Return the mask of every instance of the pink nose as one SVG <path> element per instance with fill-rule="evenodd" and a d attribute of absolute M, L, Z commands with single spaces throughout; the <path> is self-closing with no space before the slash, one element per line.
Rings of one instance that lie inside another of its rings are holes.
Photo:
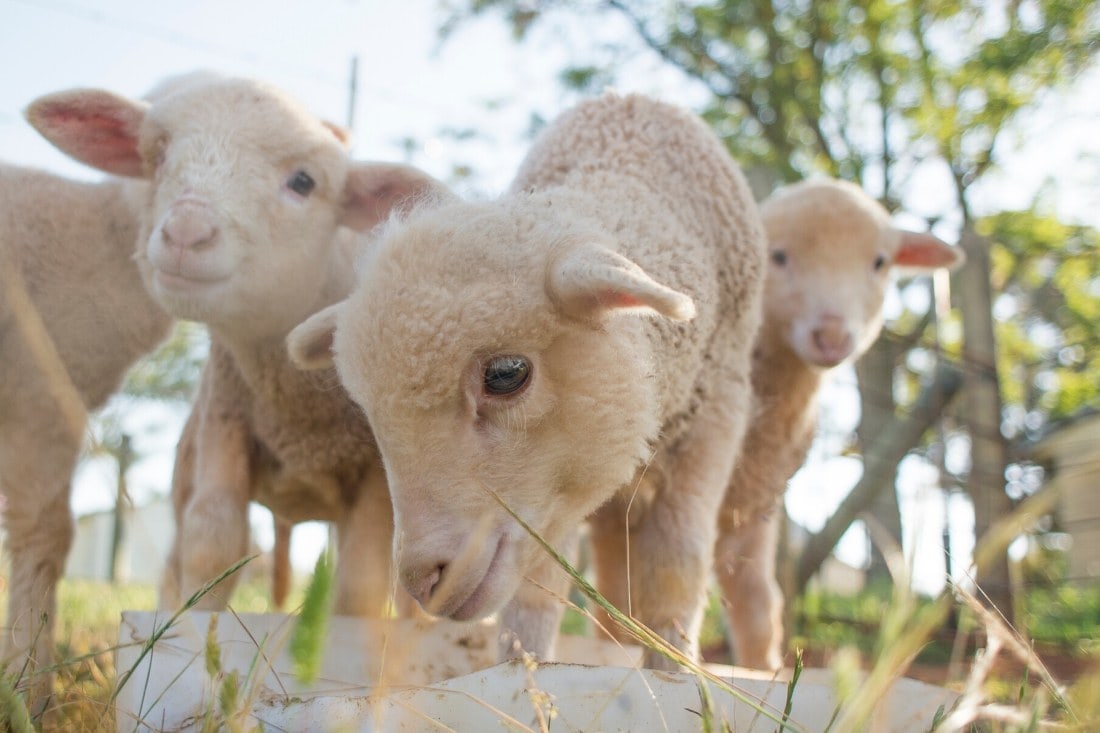
<path fill-rule="evenodd" d="M 848 356 L 852 347 L 852 338 L 843 318 L 828 314 L 821 318 L 818 328 L 814 329 L 812 336 L 814 344 L 826 363 L 838 363 Z"/>
<path fill-rule="evenodd" d="M 202 208 L 191 204 L 182 204 L 175 207 L 162 227 L 162 236 L 166 244 L 170 247 L 183 250 L 190 249 L 200 249 L 213 243 L 217 237 L 218 229 L 210 220 L 209 213 Z"/>
<path fill-rule="evenodd" d="M 403 574 L 405 588 L 427 611 L 432 593 L 439 583 L 446 566 L 445 564 L 436 564 L 417 569 L 406 570 Z"/>

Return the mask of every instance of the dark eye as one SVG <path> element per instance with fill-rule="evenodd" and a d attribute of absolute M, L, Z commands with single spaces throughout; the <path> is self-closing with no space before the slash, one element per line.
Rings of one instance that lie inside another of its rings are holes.
<path fill-rule="evenodd" d="M 483 384 L 486 394 L 495 396 L 510 395 L 516 393 L 525 386 L 529 378 L 531 369 L 529 361 L 521 356 L 502 356 L 491 359 L 486 366 L 483 375 Z"/>
<path fill-rule="evenodd" d="M 780 266 L 784 266 L 787 262 L 787 253 L 783 250 L 773 250 L 771 253 L 771 259 L 776 265 Z"/>
<path fill-rule="evenodd" d="M 873 266 L 873 270 L 877 272 L 882 269 L 886 262 L 885 255 L 879 254 L 874 261 Z"/>
<path fill-rule="evenodd" d="M 292 175 L 286 182 L 288 188 L 297 194 L 304 197 L 309 196 L 316 186 L 314 179 L 303 170 L 299 170 Z"/>

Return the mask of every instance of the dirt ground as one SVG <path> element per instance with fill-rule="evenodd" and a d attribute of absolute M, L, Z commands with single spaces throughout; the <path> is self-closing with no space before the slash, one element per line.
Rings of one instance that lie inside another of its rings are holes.
<path fill-rule="evenodd" d="M 1100 672 L 1100 659 L 1090 659 L 1073 655 L 1056 647 L 1037 647 L 1035 651 L 1054 679 L 1068 686 L 1085 674 Z M 932 684 L 956 688 L 964 681 L 975 652 L 974 643 L 967 646 L 959 669 L 951 670 L 949 663 L 933 663 L 916 661 L 911 664 L 905 676 Z M 1018 681 L 1025 678 L 1025 665 L 1006 652 L 1002 652 L 994 668 L 995 676 L 1006 681 Z M 828 667 L 835 650 L 810 648 L 803 651 L 804 665 L 808 667 Z M 702 650 L 704 659 L 709 662 L 729 664 L 732 659 L 725 644 L 714 644 Z M 1028 675 L 1029 679 L 1034 680 L 1034 675 Z"/>

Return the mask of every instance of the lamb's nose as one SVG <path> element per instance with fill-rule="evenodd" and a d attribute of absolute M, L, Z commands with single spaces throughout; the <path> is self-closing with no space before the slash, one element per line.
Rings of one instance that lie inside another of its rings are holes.
<path fill-rule="evenodd" d="M 849 356 L 852 346 L 852 337 L 842 318 L 834 315 L 826 315 L 821 318 L 818 328 L 813 330 L 813 343 L 827 361 L 838 362 Z"/>
<path fill-rule="evenodd" d="M 162 236 L 166 244 L 170 247 L 183 250 L 190 249 L 200 249 L 213 243 L 217 237 L 218 229 L 212 222 L 208 214 L 197 207 L 189 205 L 182 205 L 172 211 L 162 228 Z"/>
<path fill-rule="evenodd" d="M 416 599 L 425 610 L 430 610 L 429 606 L 432 593 L 441 580 L 446 564 L 442 563 L 433 563 L 420 568 L 407 570 L 403 575 L 404 585 L 409 594 Z"/>

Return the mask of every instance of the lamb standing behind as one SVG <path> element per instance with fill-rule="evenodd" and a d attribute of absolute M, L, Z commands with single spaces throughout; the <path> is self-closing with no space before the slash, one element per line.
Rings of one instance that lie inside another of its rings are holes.
<path fill-rule="evenodd" d="M 892 266 L 920 272 L 962 264 L 962 253 L 930 235 L 895 229 L 885 209 L 852 183 L 829 179 L 814 179 L 777 191 L 760 207 L 770 247 L 770 265 L 765 286 L 764 321 L 754 350 L 752 380 L 758 407 L 743 443 L 742 457 L 735 470 L 722 509 L 715 565 L 739 665 L 774 670 L 782 665 L 782 596 L 774 574 L 779 522 L 784 515 L 777 507 L 789 479 L 803 463 L 815 433 L 817 394 L 827 371 L 844 361 L 856 360 L 876 339 L 882 327 L 881 309 Z"/>
<path fill-rule="evenodd" d="M 337 522 L 340 546 L 335 606 L 339 613 L 380 615 L 388 598 L 392 521 L 384 475 L 366 419 L 331 376 L 304 374 L 290 365 L 283 342 L 291 326 L 348 293 L 355 238 L 340 226 L 369 229 L 398 202 L 432 181 L 397 166 L 354 164 L 346 156 L 344 131 L 317 119 L 284 93 L 260 82 L 207 75 L 149 104 L 97 90 L 75 90 L 42 97 L 31 109 L 38 130 L 71 156 L 111 173 L 150 179 L 146 222 L 138 238 L 137 260 L 152 294 L 171 314 L 207 323 L 212 341 L 198 396 L 179 446 L 173 489 L 177 534 L 162 584 L 160 605 L 171 608 L 247 553 L 249 499 L 256 499 L 287 520 L 325 519 Z M 200 600 L 200 608 L 222 608 L 236 578 Z"/>
<path fill-rule="evenodd" d="M 333 337 L 336 366 L 344 384 L 365 410 L 379 442 L 394 499 L 399 574 L 405 586 L 429 611 L 465 620 L 502 610 L 502 623 L 525 649 L 544 657 L 551 650 L 560 618 L 565 574 L 500 504 L 506 505 L 553 545 L 565 546 L 584 519 L 592 517 L 599 584 L 607 595 L 675 645 L 694 656 L 715 539 L 717 512 L 750 411 L 750 349 L 758 323 L 765 248 L 758 213 L 743 178 L 716 137 L 692 114 L 642 97 L 610 95 L 579 105 L 542 132 L 507 195 L 484 205 L 442 200 L 392 224 L 373 249 L 351 298 L 315 316 L 292 334 L 291 348 L 302 365 L 325 365 Z M 649 654 L 647 664 L 668 667 L 666 658 Z"/>
<path fill-rule="evenodd" d="M 139 227 L 137 200 L 145 184 L 120 182 L 80 183 L 35 170 L 0 164 L 0 432 L 0 485 L 4 499 L 4 524 L 11 569 L 4 658 L 18 671 L 28 658 L 30 676 L 51 663 L 56 600 L 55 589 L 72 542 L 73 524 L 70 507 L 71 479 L 82 443 L 87 410 L 98 409 L 117 388 L 128 367 L 165 337 L 171 320 L 148 296 L 131 256 Z"/>

